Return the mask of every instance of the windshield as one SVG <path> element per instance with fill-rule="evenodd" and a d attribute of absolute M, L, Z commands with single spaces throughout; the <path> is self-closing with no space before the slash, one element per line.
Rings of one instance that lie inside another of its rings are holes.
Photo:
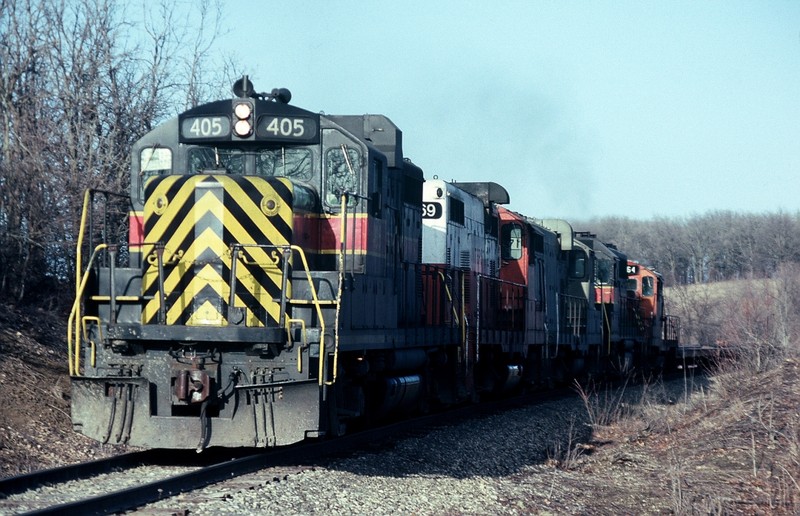
<path fill-rule="evenodd" d="M 303 180 L 310 180 L 313 176 L 313 162 L 311 150 L 306 148 L 284 147 L 273 149 L 262 149 L 254 151 L 244 151 L 240 149 L 231 149 L 204 147 L 196 147 L 189 150 L 189 173 L 193 174 L 220 168 L 231 174 L 245 174 L 249 168 L 247 163 L 250 158 L 255 157 L 253 174 L 265 176 L 288 177 Z"/>

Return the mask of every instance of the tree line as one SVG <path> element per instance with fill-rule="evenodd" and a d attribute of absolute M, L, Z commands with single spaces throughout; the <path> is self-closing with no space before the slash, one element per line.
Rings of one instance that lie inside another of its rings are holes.
<path fill-rule="evenodd" d="M 774 277 L 784 263 L 800 263 L 800 212 L 746 213 L 722 210 L 686 217 L 659 217 L 648 220 L 639 220 L 623 217 L 605 217 L 577 224 L 576 229 L 589 228 L 606 242 L 614 243 L 632 259 L 655 268 L 663 275 L 668 285 L 690 285 L 730 280 Z"/>
<path fill-rule="evenodd" d="M 221 6 L 207 1 L 146 3 L 134 12 L 130 3 L 119 0 L 0 0 L 0 298 L 19 301 L 45 288 L 70 283 L 64 280 L 74 276 L 74 246 L 84 190 L 91 188 L 124 193 L 128 185 L 129 150 L 132 143 L 163 120 L 181 110 L 218 96 L 232 81 L 232 62 L 215 63 L 211 49 L 220 32 Z"/>

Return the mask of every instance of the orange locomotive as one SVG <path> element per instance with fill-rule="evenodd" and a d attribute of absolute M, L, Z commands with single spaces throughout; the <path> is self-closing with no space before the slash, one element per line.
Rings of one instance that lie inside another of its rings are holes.
<path fill-rule="evenodd" d="M 628 297 L 633 299 L 632 313 L 643 329 L 642 334 L 653 340 L 653 345 L 665 350 L 671 346 L 677 346 L 679 338 L 679 322 L 678 317 L 667 315 L 665 309 L 664 284 L 662 276 L 653 269 L 632 260 L 627 261 L 627 285 Z"/>

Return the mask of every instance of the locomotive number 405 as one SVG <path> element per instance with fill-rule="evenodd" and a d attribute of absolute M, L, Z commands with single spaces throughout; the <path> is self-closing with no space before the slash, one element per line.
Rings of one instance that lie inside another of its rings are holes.
<path fill-rule="evenodd" d="M 286 117 L 268 115 L 259 117 L 257 124 L 256 133 L 258 137 L 269 139 L 282 139 L 297 140 L 305 142 L 310 142 L 316 139 L 318 133 L 317 124 L 312 118 L 300 116 L 294 117 Z"/>
<path fill-rule="evenodd" d="M 230 131 L 230 122 L 227 117 L 216 116 L 212 117 L 193 117 L 184 119 L 181 128 L 183 137 L 195 139 L 204 138 L 216 138 L 229 136 Z"/>
<path fill-rule="evenodd" d="M 272 134 L 273 136 L 294 137 L 302 137 L 305 133 L 305 120 L 297 118 L 281 118 L 275 117 L 273 118 L 267 118 L 266 125 L 263 130 L 266 133 Z"/>

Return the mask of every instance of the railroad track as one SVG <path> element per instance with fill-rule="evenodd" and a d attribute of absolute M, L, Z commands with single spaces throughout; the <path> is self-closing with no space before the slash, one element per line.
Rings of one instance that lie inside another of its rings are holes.
<path fill-rule="evenodd" d="M 149 450 L 86 463 L 45 470 L 0 481 L 0 513 L 59 514 L 105 514 L 124 511 L 237 476 L 277 464 L 292 458 L 292 449 L 288 448 L 272 452 L 260 452 L 242 456 L 243 450 L 211 450 L 207 457 L 191 452 L 168 450 Z M 158 479 L 148 482 L 141 481 L 143 477 Z M 102 493 L 87 495 L 78 494 L 85 492 Z"/>
<path fill-rule="evenodd" d="M 188 450 L 149 450 L 0 480 L 0 513 L 59 514 L 105 514 L 128 511 L 225 481 L 229 490 L 247 489 L 248 485 L 229 482 L 236 477 L 262 470 L 261 481 L 280 481 L 311 468 L 325 465 L 331 458 L 365 449 L 371 451 L 405 437 L 427 433 L 434 427 L 540 401 L 560 395 L 550 392 L 471 405 L 362 431 L 331 440 L 312 441 L 288 447 L 266 450 L 207 450 L 202 455 Z M 175 499 L 175 505 L 193 505 L 192 495 L 186 495 L 184 500 Z M 162 468 L 154 473 L 150 470 L 145 473 L 137 468 Z M 148 482 L 141 481 L 143 477 L 159 479 Z M 85 490 L 101 494 L 81 495 Z M 172 512 L 188 512 L 180 509 Z"/>

